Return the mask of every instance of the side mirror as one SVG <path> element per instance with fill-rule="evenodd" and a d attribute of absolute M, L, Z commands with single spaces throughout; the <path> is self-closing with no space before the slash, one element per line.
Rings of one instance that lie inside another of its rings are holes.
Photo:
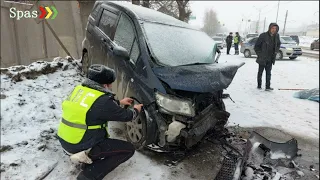
<path fill-rule="evenodd" d="M 113 48 L 113 52 L 114 56 L 117 56 L 115 57 L 120 58 L 126 61 L 129 61 L 130 59 L 130 57 L 128 51 L 124 48 L 120 46 L 116 46 Z"/>

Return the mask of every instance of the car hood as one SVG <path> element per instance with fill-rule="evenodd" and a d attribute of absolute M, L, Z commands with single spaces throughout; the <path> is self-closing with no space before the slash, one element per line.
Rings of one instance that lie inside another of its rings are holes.
<path fill-rule="evenodd" d="M 169 67 L 157 67 L 153 68 L 154 73 L 159 79 L 168 84 L 170 88 L 176 90 L 180 90 L 194 92 L 204 93 L 217 91 L 225 89 L 230 85 L 237 71 L 241 66 L 245 64 L 244 62 L 236 64 L 224 63 L 207 64 L 199 65 L 192 65 Z"/>

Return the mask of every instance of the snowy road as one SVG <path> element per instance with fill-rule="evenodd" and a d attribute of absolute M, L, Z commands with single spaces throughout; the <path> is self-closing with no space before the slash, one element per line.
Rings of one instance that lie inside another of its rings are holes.
<path fill-rule="evenodd" d="M 59 71 L 53 74 L 43 75 L 35 80 L 26 80 L 21 82 L 13 83 L 3 75 L 1 75 L 1 146 L 8 145 L 12 147 L 1 153 L 1 179 L 6 180 L 36 179 L 52 165 L 58 161 L 58 165 L 45 180 L 70 179 L 75 179 L 75 175 L 79 172 L 62 152 L 58 142 L 54 137 L 56 132 L 61 114 L 61 103 L 68 93 L 82 78 L 70 67 L 64 71 Z M 275 127 L 297 136 L 318 141 L 319 137 L 319 104 L 311 101 L 292 98 L 293 91 L 279 91 L 267 92 L 256 89 L 256 81 L 257 65 L 254 58 L 246 59 L 242 55 L 236 56 L 227 56 L 223 54 L 220 60 L 221 64 L 226 61 L 233 62 L 245 61 L 245 65 L 241 67 L 233 82 L 226 92 L 230 94 L 235 103 L 226 98 L 225 102 L 227 109 L 231 114 L 229 126 L 238 124 L 245 127 Z M 107 175 L 105 179 L 120 180 L 158 180 L 163 179 L 167 180 L 212 179 L 220 163 L 217 146 L 205 145 L 196 153 L 186 159 L 176 167 L 169 167 L 163 164 L 166 158 L 163 154 L 145 153 L 136 152 L 133 158 L 121 165 L 111 173 Z M 296 60 L 289 60 L 277 61 L 273 68 L 272 85 L 275 88 L 312 88 L 319 87 L 319 61 L 310 58 L 300 57 Z M 116 128 L 119 124 L 114 124 L 111 128 L 111 134 L 115 134 Z M 319 147 L 313 151 L 318 152 Z"/>
<path fill-rule="evenodd" d="M 264 126 L 278 128 L 294 135 L 302 136 L 306 138 L 319 139 L 319 103 L 298 99 L 292 97 L 295 91 L 281 91 L 277 88 L 303 88 L 310 89 L 319 87 L 319 61 L 313 58 L 301 57 L 295 60 L 285 60 L 277 61 L 273 67 L 272 74 L 271 85 L 275 90 L 272 92 L 267 92 L 263 90 L 258 90 L 256 81 L 258 66 L 254 58 L 245 59 L 241 53 L 239 56 L 221 56 L 220 62 L 244 61 L 246 64 L 240 68 L 234 80 L 226 92 L 230 94 L 235 103 L 225 99 L 227 109 L 231 114 L 230 121 L 230 125 L 238 124 L 241 126 L 251 127 L 252 126 Z M 263 85 L 265 82 L 265 72 L 263 75 Z"/>

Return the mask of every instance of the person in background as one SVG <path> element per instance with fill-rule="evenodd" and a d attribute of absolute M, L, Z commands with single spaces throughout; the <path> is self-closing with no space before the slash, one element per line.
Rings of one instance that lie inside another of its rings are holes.
<path fill-rule="evenodd" d="M 279 51 L 281 43 L 280 38 L 278 33 L 279 29 L 279 26 L 275 23 L 271 23 L 267 32 L 262 33 L 255 44 L 254 49 L 257 55 L 258 56 L 256 61 L 259 65 L 257 80 L 258 85 L 257 88 L 261 90 L 262 80 L 262 76 L 264 69 L 266 72 L 266 91 L 273 90 L 270 85 L 272 65 L 276 64 L 275 63 L 276 55 Z"/>
<path fill-rule="evenodd" d="M 110 172 L 118 166 L 132 157 L 135 151 L 134 146 L 128 142 L 116 139 L 109 138 L 108 129 L 108 121 L 115 121 L 126 122 L 134 120 L 139 114 L 143 104 L 134 105 L 132 109 L 126 109 L 119 106 L 122 105 L 132 105 L 133 99 L 129 98 L 125 98 L 119 101 L 114 98 L 115 94 L 111 92 L 112 83 L 115 81 L 116 75 L 114 70 L 102 65 L 96 64 L 89 67 L 88 74 L 88 78 L 80 85 L 76 86 L 69 96 L 62 102 L 62 118 L 58 130 L 58 138 L 65 153 L 69 155 L 72 161 L 82 163 L 82 170 L 77 177 L 77 180 L 101 180 Z"/>
<path fill-rule="evenodd" d="M 239 55 L 239 44 L 241 41 L 241 37 L 240 37 L 238 32 L 235 33 L 234 41 L 235 55 Z"/>
<path fill-rule="evenodd" d="M 227 51 L 227 55 L 231 54 L 230 53 L 231 45 L 232 47 L 233 34 L 231 31 L 228 36 L 226 38 Z"/>

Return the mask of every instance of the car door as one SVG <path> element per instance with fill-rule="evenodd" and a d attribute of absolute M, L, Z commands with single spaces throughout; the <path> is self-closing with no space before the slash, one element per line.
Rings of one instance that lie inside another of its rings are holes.
<path fill-rule="evenodd" d="M 93 55 L 92 64 L 106 64 L 106 62 L 108 62 L 110 57 L 106 55 L 106 51 L 111 51 L 112 47 L 112 40 L 114 36 L 116 25 L 118 19 L 118 15 L 116 10 L 106 7 L 101 8 L 101 12 L 102 10 L 101 16 L 98 23 L 97 24 L 94 29 L 95 36 L 95 41 L 96 43 L 94 52 L 96 53 Z"/>
<path fill-rule="evenodd" d="M 136 97 L 136 93 L 138 90 L 139 83 L 141 83 L 136 65 L 136 64 L 140 57 L 140 53 L 139 44 L 136 31 L 133 23 L 131 19 L 126 14 L 122 13 L 119 19 L 115 33 L 114 37 L 114 41 L 115 45 L 121 46 L 127 50 L 130 56 L 130 60 L 128 61 L 112 56 L 113 60 L 107 63 L 107 65 L 115 70 L 117 77 L 112 87 L 112 91 L 116 93 L 116 98 L 121 99 L 125 97 Z"/>
<path fill-rule="evenodd" d="M 249 46 L 251 47 L 249 47 L 251 54 L 252 55 L 256 55 L 256 52 L 254 50 L 255 43 L 256 43 L 258 38 L 254 38 L 249 41 Z"/>

